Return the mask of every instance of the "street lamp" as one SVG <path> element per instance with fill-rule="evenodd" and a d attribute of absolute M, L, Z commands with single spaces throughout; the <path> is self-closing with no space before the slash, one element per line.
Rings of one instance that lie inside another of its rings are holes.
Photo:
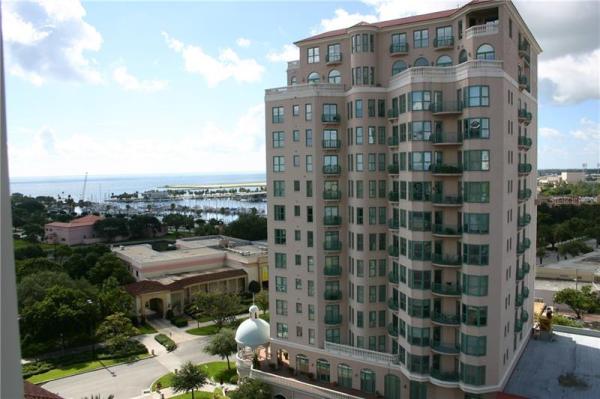
<path fill-rule="evenodd" d="M 90 336 L 92 339 L 92 350 L 93 358 L 95 358 L 95 338 L 92 336 L 95 330 L 95 314 L 92 313 L 92 322 L 91 327 Z M 88 300 L 86 301 L 88 305 L 93 306 L 94 302 L 90 299 L 86 299 Z"/>

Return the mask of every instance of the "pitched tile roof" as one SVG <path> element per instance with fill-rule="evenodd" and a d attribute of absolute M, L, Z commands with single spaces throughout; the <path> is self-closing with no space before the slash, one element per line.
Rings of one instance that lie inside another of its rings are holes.
<path fill-rule="evenodd" d="M 46 226 L 63 227 L 72 227 L 85 226 L 94 225 L 98 220 L 102 220 L 103 218 L 102 216 L 90 215 L 85 216 L 72 220 L 66 223 L 62 222 L 53 222 L 46 224 Z"/>
<path fill-rule="evenodd" d="M 31 383 L 28 381 L 24 381 L 24 399 L 63 399 L 62 397 L 48 391 L 41 387 Z"/>

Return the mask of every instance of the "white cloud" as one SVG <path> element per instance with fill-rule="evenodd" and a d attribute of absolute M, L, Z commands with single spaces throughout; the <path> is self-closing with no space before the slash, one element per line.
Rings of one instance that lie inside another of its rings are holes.
<path fill-rule="evenodd" d="M 251 40 L 243 37 L 241 37 L 236 40 L 236 44 L 240 47 L 248 47 L 252 44 Z"/>
<path fill-rule="evenodd" d="M 578 122 L 580 122 L 580 126 L 577 130 L 573 130 L 569 133 L 575 138 L 584 141 L 591 141 L 593 145 L 597 146 L 593 149 L 596 151 L 600 151 L 600 123 L 591 120 L 587 118 L 583 118 Z"/>
<path fill-rule="evenodd" d="M 102 44 L 102 37 L 96 29 L 84 20 L 86 12 L 79 0 L 34 0 L 25 2 L 2 2 L 4 40 L 7 59 L 7 70 L 12 74 L 28 80 L 37 86 L 50 79 L 99 83 L 103 80 L 93 59 L 88 56 L 89 52 L 98 52 Z"/>
<path fill-rule="evenodd" d="M 571 104 L 583 101 L 589 99 L 596 99 L 600 98 L 600 73 L 597 66 L 600 65 L 600 48 L 589 53 L 578 55 L 568 55 L 547 61 L 542 61 L 539 63 L 538 74 L 541 80 L 546 79 L 552 82 L 554 89 L 552 96 L 553 100 L 561 104 Z"/>
<path fill-rule="evenodd" d="M 272 51 L 267 54 L 267 59 L 272 62 L 285 62 L 297 60 L 299 59 L 299 49 L 294 45 L 289 44 L 285 44 L 281 50 L 282 51 Z"/>
<path fill-rule="evenodd" d="M 47 127 L 38 130 L 31 139 L 23 143 L 14 138 L 15 144 L 9 142 L 9 156 L 11 176 L 62 176 L 80 173 L 79 165 L 85 165 L 85 170 L 92 175 L 111 174 L 133 174 L 172 173 L 198 173 L 263 172 L 265 167 L 264 104 L 259 103 L 248 108 L 229 123 L 225 123 L 221 120 L 208 121 L 185 132 L 178 132 L 176 137 L 172 131 L 144 129 L 143 135 L 133 129 L 132 134 L 106 137 L 96 132 L 57 132 Z M 38 165 L 44 165 L 43 171 Z"/>
<path fill-rule="evenodd" d="M 345 28 L 352 26 L 362 21 L 371 23 L 376 21 L 379 19 L 374 15 L 368 15 L 357 13 L 350 14 L 350 13 L 343 9 L 340 8 L 335 10 L 333 18 L 325 18 L 320 21 L 319 27 L 312 30 L 312 34 L 316 34 L 322 32 Z"/>
<path fill-rule="evenodd" d="M 128 91 L 136 91 L 148 93 L 156 92 L 164 90 L 168 86 L 168 82 L 163 80 L 140 80 L 135 76 L 128 72 L 127 68 L 124 66 L 120 66 L 113 69 L 113 79 L 123 88 Z"/>
<path fill-rule="evenodd" d="M 188 72 L 197 74 L 203 77 L 206 81 L 209 87 L 215 87 L 220 83 L 228 79 L 233 79 L 239 82 L 255 82 L 261 79 L 265 68 L 254 59 L 241 59 L 232 49 L 228 48 L 220 50 L 219 55 L 215 58 L 205 53 L 200 47 L 183 43 L 178 40 L 173 38 L 165 32 L 161 32 L 170 48 L 181 55 L 185 64 L 185 68 Z"/>
<path fill-rule="evenodd" d="M 562 137 L 562 135 L 560 131 L 553 128 L 543 127 L 539 129 L 539 134 L 541 137 L 548 138 L 557 138 Z"/>

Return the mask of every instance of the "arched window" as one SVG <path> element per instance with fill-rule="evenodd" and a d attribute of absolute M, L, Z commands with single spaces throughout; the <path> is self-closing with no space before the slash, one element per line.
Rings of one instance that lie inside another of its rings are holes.
<path fill-rule="evenodd" d="M 294 75 L 292 78 L 291 76 L 290 83 L 291 85 L 295 85 L 297 83 L 297 79 Z"/>
<path fill-rule="evenodd" d="M 442 67 L 451 66 L 452 64 L 452 60 L 450 56 L 446 55 L 443 55 L 439 57 L 436 62 L 436 65 Z"/>
<path fill-rule="evenodd" d="M 361 390 L 366 393 L 371 393 L 371 394 L 375 393 L 375 374 L 372 370 L 368 369 L 362 369 L 360 373 L 360 376 Z"/>
<path fill-rule="evenodd" d="M 320 81 L 320 76 L 317 72 L 313 72 L 308 75 L 308 83 L 319 83 Z"/>
<path fill-rule="evenodd" d="M 495 53 L 494 49 L 491 45 L 487 44 L 482 44 L 477 50 L 476 58 L 478 59 L 485 60 L 495 60 Z"/>
<path fill-rule="evenodd" d="M 391 374 L 387 374 L 384 379 L 384 399 L 400 399 L 401 387 L 401 382 L 399 377 Z"/>
<path fill-rule="evenodd" d="M 338 384 L 342 387 L 348 388 L 352 388 L 352 369 L 351 367 L 343 363 L 338 365 Z"/>
<path fill-rule="evenodd" d="M 468 60 L 467 53 L 467 52 L 464 48 L 459 54 L 459 61 L 458 59 L 459 64 L 466 62 Z"/>
<path fill-rule="evenodd" d="M 341 74 L 337 69 L 336 71 L 335 69 L 330 71 L 328 76 L 328 80 L 330 84 L 341 84 Z"/>
<path fill-rule="evenodd" d="M 405 62 L 401 60 L 397 60 L 399 61 L 394 62 L 392 66 L 392 76 L 393 76 L 407 69 L 407 66 Z"/>
<path fill-rule="evenodd" d="M 429 66 L 429 63 L 427 59 L 423 57 L 420 57 L 415 61 L 414 66 L 417 67 Z"/>
<path fill-rule="evenodd" d="M 308 373 L 309 371 L 309 360 L 307 356 L 303 354 L 300 354 L 296 355 L 296 368 L 298 372 L 304 373 Z"/>
<path fill-rule="evenodd" d="M 330 363 L 326 360 L 322 359 L 318 359 L 316 363 L 316 368 L 317 380 L 323 382 L 330 382 Z"/>

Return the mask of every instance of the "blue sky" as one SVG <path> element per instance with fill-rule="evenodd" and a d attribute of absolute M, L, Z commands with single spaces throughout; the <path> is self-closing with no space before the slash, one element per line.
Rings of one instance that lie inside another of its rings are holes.
<path fill-rule="evenodd" d="M 292 42 L 318 32 L 351 25 L 361 20 L 374 21 L 455 7 L 458 2 L 371 0 L 348 2 L 84 2 L 63 0 L 26 3 L 16 2 L 2 4 L 6 56 L 9 150 L 11 176 L 56 176 L 89 173 L 93 175 L 176 173 L 216 173 L 265 171 L 263 89 L 285 85 L 286 60 L 298 58 Z M 539 137 L 539 168 L 581 167 L 583 161 L 593 168 L 600 160 L 600 54 L 599 7 L 597 2 L 564 2 L 518 2 L 517 6 L 545 50 L 540 62 Z"/>

